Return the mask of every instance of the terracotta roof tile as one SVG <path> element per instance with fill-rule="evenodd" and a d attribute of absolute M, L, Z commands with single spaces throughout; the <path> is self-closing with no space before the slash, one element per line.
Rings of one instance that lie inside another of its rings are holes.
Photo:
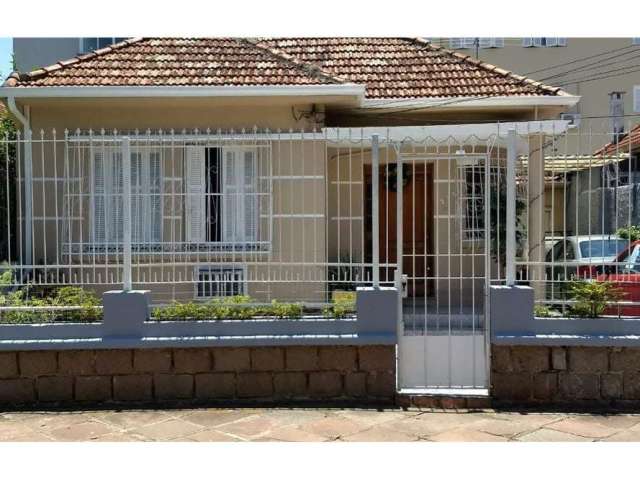
<path fill-rule="evenodd" d="M 605 155 L 603 156 L 626 154 L 634 151 L 640 148 L 640 123 L 634 127 L 616 143 L 610 142 L 595 152 L 594 155 Z"/>
<path fill-rule="evenodd" d="M 544 95 L 564 95 L 560 89 L 546 86 L 534 81 L 453 51 L 434 46 L 421 39 L 399 38 L 358 38 L 273 38 L 251 39 L 227 38 L 150 38 L 130 40 L 26 74 L 12 74 L 4 86 L 241 86 L 308 85 L 350 83 L 365 85 L 367 98 L 387 99 Z"/>

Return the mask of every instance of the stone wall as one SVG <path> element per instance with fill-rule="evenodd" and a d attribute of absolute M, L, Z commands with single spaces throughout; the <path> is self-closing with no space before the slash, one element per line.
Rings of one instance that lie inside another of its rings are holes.
<path fill-rule="evenodd" d="M 530 346 L 502 346 L 492 345 L 492 394 L 494 401 L 500 403 L 523 404 L 535 404 L 546 403 L 580 405 L 578 404 L 599 405 L 619 407 L 640 405 L 640 348 L 616 347 L 562 347 Z"/>
<path fill-rule="evenodd" d="M 292 347 L 148 349 L 31 351 L 0 352 L 0 404 L 8 405 L 107 403 L 183 401 L 204 403 L 222 400 L 272 401 L 276 400 L 324 400 L 393 401 L 395 393 L 395 346 L 302 346 Z"/>

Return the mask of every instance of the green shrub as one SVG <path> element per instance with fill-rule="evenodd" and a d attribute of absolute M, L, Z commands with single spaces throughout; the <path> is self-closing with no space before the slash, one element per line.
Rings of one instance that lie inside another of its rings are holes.
<path fill-rule="evenodd" d="M 36 297 L 28 295 L 29 285 L 25 289 L 17 290 L 5 295 L 0 295 L 0 306 L 23 307 L 45 307 L 49 306 L 62 307 L 83 307 L 78 310 L 44 310 L 32 311 L 26 310 L 5 312 L 1 319 L 6 323 L 37 323 L 59 321 L 96 321 L 101 318 L 100 299 L 92 292 L 86 291 L 79 287 L 62 287 L 56 290 L 53 296 Z"/>
<path fill-rule="evenodd" d="M 552 317 L 557 317 L 561 315 L 557 310 L 551 308 L 546 305 L 534 305 L 534 316 L 539 317 L 547 318 Z"/>
<path fill-rule="evenodd" d="M 323 310 L 323 314 L 328 317 L 337 318 L 344 318 L 355 312 L 356 292 L 341 292 L 340 295 L 334 295 L 332 299 L 332 304 Z"/>
<path fill-rule="evenodd" d="M 5 262 L 0 265 L 0 269 L 4 269 L 0 275 L 0 286 L 3 285 L 11 285 L 13 282 L 13 273 L 14 273 L 12 268 L 8 267 L 8 264 Z"/>
<path fill-rule="evenodd" d="M 632 242 L 640 239 L 640 226 L 631 225 L 629 226 L 621 227 L 616 230 L 616 235 L 623 239 L 628 240 Z"/>
<path fill-rule="evenodd" d="M 303 308 L 302 304 L 298 303 L 281 303 L 274 299 L 271 304 L 267 309 L 267 314 L 279 318 L 300 318 L 303 313 Z"/>
<path fill-rule="evenodd" d="M 570 308 L 570 313 L 575 316 L 595 318 L 601 315 L 604 311 L 608 303 L 617 301 L 624 296 L 624 292 L 612 282 L 600 282 L 574 281 L 569 283 L 568 287 L 570 298 L 576 301 Z"/>

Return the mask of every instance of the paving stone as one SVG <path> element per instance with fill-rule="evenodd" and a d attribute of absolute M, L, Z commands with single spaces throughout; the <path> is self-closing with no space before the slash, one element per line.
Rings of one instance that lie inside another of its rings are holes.
<path fill-rule="evenodd" d="M 275 419 L 266 417 L 259 415 L 252 415 L 242 419 L 216 427 L 216 430 L 225 433 L 237 436 L 243 439 L 252 439 L 258 437 L 266 436 L 280 424 Z"/>
<path fill-rule="evenodd" d="M 585 442 L 592 441 L 592 439 L 552 429 L 543 428 L 517 437 L 517 441 L 534 442 Z"/>
<path fill-rule="evenodd" d="M 409 433 L 400 432 L 395 430 L 386 428 L 383 426 L 375 426 L 368 429 L 345 437 L 341 437 L 343 441 L 360 442 L 406 442 L 419 440 L 417 436 Z"/>
<path fill-rule="evenodd" d="M 93 421 L 95 422 L 86 422 L 70 425 L 55 429 L 50 431 L 50 435 L 57 441 L 86 441 L 96 439 L 101 436 L 112 432 L 113 430 L 105 424 Z"/>
<path fill-rule="evenodd" d="M 454 429 L 436 434 L 428 437 L 429 440 L 439 442 L 501 442 L 508 441 L 507 439 L 501 436 L 495 435 L 480 431 L 471 429 Z"/>
<path fill-rule="evenodd" d="M 600 441 L 611 442 L 640 442 L 640 432 L 638 431 L 625 430 L 603 439 Z"/>
<path fill-rule="evenodd" d="M 212 428 L 216 427 L 243 419 L 255 414 L 251 411 L 214 409 L 212 410 L 198 410 L 183 417 L 185 419 L 192 423 L 208 428 Z"/>
<path fill-rule="evenodd" d="M 214 430 L 205 430 L 187 436 L 182 439 L 189 440 L 199 442 L 235 442 L 242 441 L 240 438 L 230 435 Z"/>
<path fill-rule="evenodd" d="M 317 421 L 311 422 L 300 427 L 305 431 L 328 438 L 334 438 L 347 436 L 369 428 L 369 424 L 358 422 L 344 418 L 341 418 L 337 416 L 332 416 Z"/>
<path fill-rule="evenodd" d="M 483 418 L 475 414 L 441 413 L 424 413 L 419 415 L 408 418 L 402 420 L 385 423 L 385 427 L 404 432 L 410 432 L 420 436 L 427 436 L 462 427 L 469 428 L 475 428 L 475 424 L 478 424 Z"/>
<path fill-rule="evenodd" d="M 294 442 L 322 442 L 327 440 L 327 437 L 306 431 L 294 426 L 285 426 L 274 429 L 269 432 L 269 438 L 279 441 Z"/>
<path fill-rule="evenodd" d="M 140 411 L 124 410 L 123 411 L 113 412 L 105 412 L 98 416 L 99 420 L 123 429 L 128 430 L 158 423 L 171 419 L 173 415 L 167 412 L 158 410 L 144 410 Z"/>
<path fill-rule="evenodd" d="M 166 441 L 189 436 L 203 429 L 202 427 L 181 419 L 171 419 L 164 421 L 144 426 L 131 430 L 131 434 L 139 435 L 149 440 L 156 441 Z"/>

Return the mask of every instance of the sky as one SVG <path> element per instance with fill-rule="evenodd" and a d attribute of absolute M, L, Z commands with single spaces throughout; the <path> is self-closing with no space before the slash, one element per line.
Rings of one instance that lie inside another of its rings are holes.
<path fill-rule="evenodd" d="M 3 81 L 10 74 L 12 70 L 11 63 L 11 56 L 13 49 L 12 38 L 6 37 L 0 37 L 0 73 Z"/>

